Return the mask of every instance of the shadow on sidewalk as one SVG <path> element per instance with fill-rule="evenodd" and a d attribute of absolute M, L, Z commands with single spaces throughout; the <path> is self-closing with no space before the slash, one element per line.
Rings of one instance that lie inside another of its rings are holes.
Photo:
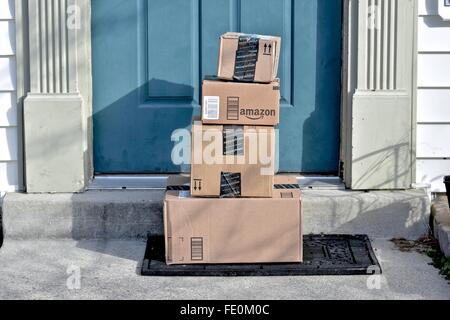
<path fill-rule="evenodd" d="M 103 263 L 106 268 L 109 264 L 108 256 L 136 262 L 136 266 L 135 271 L 137 275 L 141 276 L 141 270 L 146 248 L 146 241 L 141 239 L 131 240 L 81 240 L 77 242 L 77 248 L 90 251 L 99 253 L 105 256 L 103 262 L 100 262 L 100 266 Z"/>

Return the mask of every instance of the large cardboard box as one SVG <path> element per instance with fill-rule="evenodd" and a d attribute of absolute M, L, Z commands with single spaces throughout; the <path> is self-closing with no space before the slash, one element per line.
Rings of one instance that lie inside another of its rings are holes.
<path fill-rule="evenodd" d="M 250 35 L 238 33 L 225 33 L 220 40 L 220 47 L 218 71 L 218 77 L 225 80 L 234 80 L 244 82 L 253 82 L 270 83 L 276 78 L 278 73 L 281 45 L 281 37 L 254 35 Z"/>
<path fill-rule="evenodd" d="M 202 120 L 204 124 L 219 124 L 244 125 L 275 126 L 279 124 L 280 116 L 280 84 L 278 79 L 268 84 L 246 83 L 233 82 L 207 79 L 203 83 L 203 91 Z"/>
<path fill-rule="evenodd" d="M 173 188 L 166 193 L 164 208 L 165 239 L 166 245 L 166 260 L 168 265 L 185 264 L 241 264 L 264 263 L 301 263 L 303 258 L 302 210 L 300 191 L 289 178 L 278 177 L 278 188 L 274 190 L 274 198 L 268 199 L 261 198 L 229 199 L 195 198 L 191 197 L 189 191 L 184 191 Z"/>
<path fill-rule="evenodd" d="M 204 125 L 199 121 L 194 121 L 192 128 L 192 154 L 191 173 L 192 195 L 198 197 L 272 197 L 273 193 L 276 154 L 275 141 L 275 131 L 273 127 Z"/>

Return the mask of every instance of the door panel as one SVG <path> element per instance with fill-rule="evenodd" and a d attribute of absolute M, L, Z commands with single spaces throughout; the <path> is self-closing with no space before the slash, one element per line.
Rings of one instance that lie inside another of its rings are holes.
<path fill-rule="evenodd" d="M 280 126 L 280 169 L 285 172 L 334 173 L 338 170 L 340 103 L 341 29 L 341 0 L 101 0 L 92 0 L 93 29 L 94 127 L 95 169 L 97 173 L 164 173 L 186 171 L 189 167 L 177 167 L 171 163 L 171 135 L 174 130 L 189 127 L 193 115 L 199 113 L 201 82 L 204 76 L 216 74 L 219 42 L 219 36 L 228 31 L 278 35 L 284 37 L 279 76 L 282 84 L 282 122 Z"/>
<path fill-rule="evenodd" d="M 149 86 L 149 99 L 163 99 L 188 100 L 192 101 L 194 97 L 192 88 L 197 87 L 198 83 L 198 62 L 197 45 L 199 36 L 196 24 L 196 19 L 198 19 L 198 11 L 196 7 L 195 1 L 177 0 L 150 0 L 147 6 L 148 17 L 147 36 L 148 57 L 147 61 Z M 170 84 L 180 84 L 180 86 L 173 86 Z"/>

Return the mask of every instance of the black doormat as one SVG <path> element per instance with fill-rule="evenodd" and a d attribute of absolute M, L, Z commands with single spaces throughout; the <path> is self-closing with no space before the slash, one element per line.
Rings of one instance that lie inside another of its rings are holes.
<path fill-rule="evenodd" d="M 375 255 L 368 237 L 364 235 L 310 235 L 304 237 L 304 264 L 262 264 L 232 265 L 183 265 L 167 266 L 165 260 L 164 237 L 149 237 L 142 269 L 142 276 L 200 276 L 204 277 L 275 276 L 300 276 L 323 275 L 362 275 L 381 274 L 381 267 Z"/>

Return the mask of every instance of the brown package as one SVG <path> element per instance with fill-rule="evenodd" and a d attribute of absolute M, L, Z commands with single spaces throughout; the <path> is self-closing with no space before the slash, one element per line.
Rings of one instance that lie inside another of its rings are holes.
<path fill-rule="evenodd" d="M 203 83 L 203 89 L 202 120 L 204 124 L 219 124 L 244 125 L 275 126 L 279 124 L 280 116 L 280 84 L 278 79 L 268 84 L 246 83 L 232 82 L 216 80 L 205 80 Z"/>
<path fill-rule="evenodd" d="M 192 128 L 192 155 L 191 176 L 192 196 L 197 197 L 273 197 L 273 191 L 275 168 L 275 132 L 273 127 L 256 127 L 244 126 L 240 127 L 230 126 L 205 126 L 199 121 L 194 121 Z"/>
<path fill-rule="evenodd" d="M 220 40 L 220 46 L 218 70 L 218 78 L 225 80 L 234 80 L 244 82 L 250 82 L 269 83 L 277 78 L 281 47 L 281 37 L 254 35 L 249 35 L 238 33 L 225 33 Z"/>
<path fill-rule="evenodd" d="M 166 251 L 166 260 L 168 265 L 185 264 L 240 264 L 263 263 L 300 263 L 303 259 L 302 212 L 300 189 L 275 189 L 273 198 L 216 199 L 208 198 L 196 198 L 190 197 L 189 191 L 168 191 L 165 198 L 164 215 Z"/>

